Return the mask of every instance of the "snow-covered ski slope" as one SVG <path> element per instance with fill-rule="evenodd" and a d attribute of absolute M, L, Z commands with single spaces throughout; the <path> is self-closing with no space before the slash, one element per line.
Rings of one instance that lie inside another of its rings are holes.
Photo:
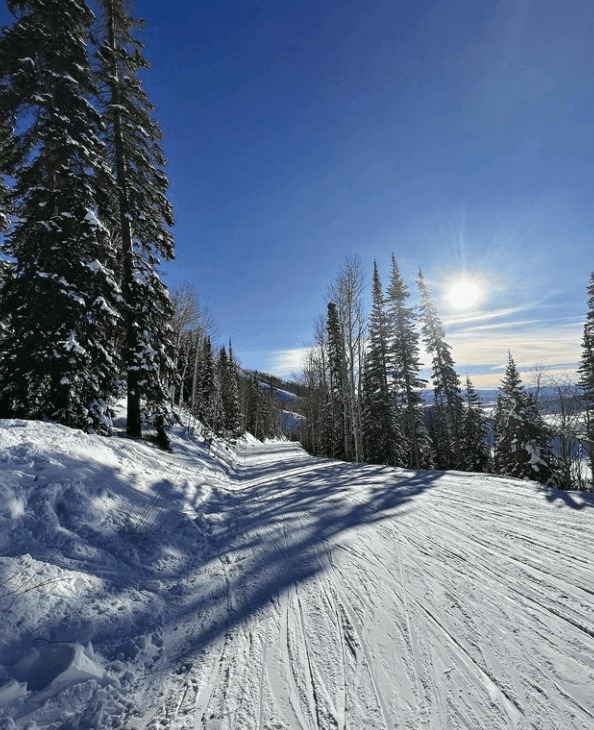
<path fill-rule="evenodd" d="M 313 459 L 294 444 L 242 442 L 234 451 L 215 441 L 210 452 L 177 430 L 170 455 L 145 442 L 91 436 L 50 424 L 0 420 L 0 729 L 39 729 L 304 730 L 485 729 L 593 730 L 594 722 L 594 502 L 589 496 L 548 491 L 533 483 L 461 473 L 418 472 Z"/>

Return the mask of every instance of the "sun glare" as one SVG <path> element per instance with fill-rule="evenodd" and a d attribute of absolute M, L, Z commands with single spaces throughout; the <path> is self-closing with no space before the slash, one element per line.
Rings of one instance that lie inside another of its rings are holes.
<path fill-rule="evenodd" d="M 466 280 L 462 280 L 452 286 L 449 292 L 448 297 L 451 304 L 455 309 L 468 309 L 477 304 L 482 294 L 482 290 L 476 283 Z"/>

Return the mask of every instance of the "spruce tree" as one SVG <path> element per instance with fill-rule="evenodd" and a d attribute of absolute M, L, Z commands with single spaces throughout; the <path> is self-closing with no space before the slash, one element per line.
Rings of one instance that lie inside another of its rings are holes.
<path fill-rule="evenodd" d="M 204 340 L 202 360 L 199 366 L 197 392 L 197 416 L 212 434 L 220 434 L 222 426 L 222 407 L 219 377 L 210 338 L 206 336 Z"/>
<path fill-rule="evenodd" d="M 468 376 L 466 382 L 466 407 L 463 417 L 461 433 L 461 451 L 463 459 L 461 466 L 465 471 L 482 472 L 490 472 L 492 464 L 488 436 L 487 420 L 481 404 L 481 400 Z"/>
<path fill-rule="evenodd" d="M 550 445 L 551 438 L 550 433 L 543 421 L 533 397 L 525 390 L 511 353 L 508 353 L 508 361 L 497 400 L 494 425 L 495 439 L 495 468 L 498 473 L 519 478 L 536 480 L 548 486 L 556 487 L 560 486 L 556 461 Z"/>
<path fill-rule="evenodd" d="M 462 467 L 462 455 L 460 447 L 461 427 L 464 410 L 460 382 L 450 350 L 450 346 L 445 342 L 445 332 L 431 292 L 420 269 L 418 283 L 421 295 L 421 309 L 422 331 L 426 348 L 432 358 L 432 375 L 434 398 L 433 423 L 432 439 L 434 444 L 435 466 L 441 469 L 455 469 Z"/>
<path fill-rule="evenodd" d="M 418 318 L 414 310 L 405 305 L 410 295 L 409 291 L 400 274 L 395 257 L 392 254 L 391 279 L 387 292 L 388 314 L 388 324 L 390 329 L 389 350 L 393 393 L 402 416 L 401 430 L 403 435 L 406 458 L 406 465 L 412 468 L 428 468 L 432 467 L 431 446 L 424 422 L 423 413 L 423 400 L 420 392 L 427 382 L 419 377 L 421 367 L 419 357 L 419 335 L 415 328 Z"/>
<path fill-rule="evenodd" d="M 329 453 L 333 458 L 350 460 L 352 452 L 352 434 L 349 422 L 349 413 L 347 401 L 348 393 L 346 358 L 343 335 L 335 303 L 330 302 L 327 307 L 328 353 L 328 368 L 329 380 L 326 430 L 328 439 Z"/>
<path fill-rule="evenodd" d="M 590 277 L 587 290 L 588 294 L 588 307 L 582 342 L 582 357 L 578 368 L 579 384 L 582 394 L 586 423 L 586 434 L 591 474 L 591 489 L 594 489 L 594 271 Z"/>
<path fill-rule="evenodd" d="M 403 466 L 402 441 L 398 426 L 394 400 L 390 392 L 388 381 L 388 369 L 389 359 L 388 346 L 389 332 L 383 292 L 376 261 L 374 261 L 372 292 L 373 301 L 368 330 L 368 349 L 364 363 L 362 379 L 362 390 L 363 412 L 362 416 L 364 453 L 367 462 L 372 463 Z"/>
<path fill-rule="evenodd" d="M 161 417 L 170 410 L 169 381 L 175 377 L 173 333 L 170 325 L 174 311 L 167 290 L 158 273 L 160 258 L 171 260 L 174 255 L 173 237 L 170 229 L 173 224 L 173 214 L 167 195 L 168 182 L 164 170 L 166 163 L 161 147 L 162 131 L 152 114 L 154 110 L 138 76 L 139 72 L 150 67 L 143 55 L 143 45 L 136 36 L 144 22 L 130 16 L 129 3 L 124 0 L 99 0 L 103 15 L 103 38 L 97 56 L 99 64 L 97 76 L 102 88 L 109 155 L 115 181 L 110 209 L 113 227 L 119 240 L 121 264 L 121 281 L 124 300 L 124 337 L 123 360 L 127 381 L 127 431 L 129 435 L 141 436 L 141 401 L 146 400 L 149 411 Z"/>
<path fill-rule="evenodd" d="M 224 347 L 221 348 L 219 355 L 219 361 L 218 365 L 223 416 L 223 429 L 230 438 L 236 438 L 240 435 L 241 429 L 241 415 L 237 366 L 233 358 L 232 346 L 230 341 L 228 356 Z"/>
<path fill-rule="evenodd" d="M 2 252 L 14 262 L 4 283 L 0 299 L 0 319 L 9 322 L 2 344 L 3 360 L 0 375 L 0 415 L 55 420 L 70 426 L 107 431 L 110 427 L 108 402 L 115 389 L 118 364 L 114 349 L 114 338 L 122 297 L 114 274 L 115 254 L 102 212 L 106 207 L 106 193 L 114 187 L 106 159 L 101 117 L 91 101 L 98 95 L 93 84 L 86 44 L 94 17 L 84 1 L 7 0 L 7 5 L 15 20 L 0 38 L 0 129 L 14 128 L 14 144 L 9 155 L 1 154 L 2 172 L 15 179 L 9 200 L 16 218 L 2 241 Z"/>

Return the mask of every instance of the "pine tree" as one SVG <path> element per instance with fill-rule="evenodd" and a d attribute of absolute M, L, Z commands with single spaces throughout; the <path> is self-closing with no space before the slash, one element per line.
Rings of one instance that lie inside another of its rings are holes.
<path fill-rule="evenodd" d="M 382 287 L 376 262 L 374 261 L 372 293 L 373 303 L 369 320 L 368 335 L 369 345 L 364 364 L 362 380 L 363 424 L 363 442 L 366 461 L 372 463 L 404 466 L 401 440 L 395 408 L 394 400 L 390 393 L 388 381 L 388 367 L 389 361 L 388 344 L 389 332 Z"/>
<path fill-rule="evenodd" d="M 248 380 L 248 389 L 245 410 L 245 425 L 246 431 L 250 433 L 256 438 L 263 441 L 267 438 L 276 436 L 274 424 L 273 410 L 271 397 L 266 397 L 261 387 L 257 374 L 253 373 Z"/>
<path fill-rule="evenodd" d="M 168 183 L 164 170 L 166 163 L 160 144 L 162 133 L 152 114 L 154 110 L 138 76 L 139 71 L 150 68 L 142 54 L 143 44 L 134 36 L 142 27 L 143 21 L 130 17 L 125 0 L 100 0 L 103 15 L 105 36 L 97 55 L 99 66 L 97 76 L 103 90 L 107 138 L 115 183 L 110 209 L 121 252 L 121 277 L 125 308 L 124 364 L 127 374 L 127 433 L 134 436 L 142 435 L 141 400 L 146 400 L 149 412 L 162 416 L 170 411 L 169 381 L 175 377 L 173 333 L 170 325 L 174 312 L 171 300 L 157 270 L 161 257 L 167 260 L 173 259 L 172 210 L 167 198 Z"/>
<path fill-rule="evenodd" d="M 461 432 L 461 452 L 463 456 L 462 467 L 465 471 L 482 472 L 487 472 L 491 470 L 491 462 L 490 447 L 488 441 L 488 430 L 486 417 L 482 409 L 481 401 L 469 377 L 466 377 L 466 407 L 463 418 Z"/>
<path fill-rule="evenodd" d="M 220 435 L 222 427 L 222 408 L 220 384 L 210 337 L 206 337 L 204 341 L 202 360 L 199 367 L 197 394 L 197 416 L 211 433 Z"/>
<path fill-rule="evenodd" d="M 336 305 L 332 301 L 327 306 L 328 354 L 328 366 L 329 381 L 326 423 L 329 451 L 328 455 L 338 459 L 350 460 L 352 452 L 352 432 L 349 421 L 347 368 L 343 334 L 340 324 Z"/>
<path fill-rule="evenodd" d="M 237 366 L 233 358 L 232 346 L 229 342 L 229 356 L 223 346 L 220 350 L 218 368 L 221 387 L 221 395 L 223 415 L 223 428 L 227 435 L 232 438 L 237 438 L 241 432 L 241 415 Z"/>
<path fill-rule="evenodd" d="M 420 369 L 418 335 L 415 326 L 418 318 L 412 308 L 405 306 L 410 295 L 407 287 L 401 277 L 395 257 L 392 254 L 391 278 L 387 293 L 388 311 L 388 322 L 390 330 L 389 350 L 393 392 L 402 415 L 402 431 L 406 453 L 406 465 L 412 468 L 428 468 L 432 467 L 431 446 L 423 418 L 423 401 L 420 392 L 426 383 L 419 375 Z"/>
<path fill-rule="evenodd" d="M 96 98 L 87 52 L 87 42 L 94 17 L 84 1 L 8 0 L 7 5 L 15 20 L 0 39 L 0 129 L 14 128 L 14 144 L 9 155 L 1 154 L 2 173 L 15 179 L 9 200 L 16 218 L 2 241 L 2 252 L 15 261 L 0 296 L 0 320 L 8 321 L 8 331 L 2 343 L 3 361 L 0 376 L 0 415 L 55 420 L 70 426 L 108 431 L 110 427 L 108 402 L 115 389 L 118 367 L 113 344 L 122 296 L 114 275 L 115 255 L 101 211 L 106 208 L 106 194 L 114 185 L 105 162 L 102 119 L 90 100 Z"/>
<path fill-rule="evenodd" d="M 590 277 L 587 290 L 588 294 L 588 308 L 582 342 L 582 357 L 578 368 L 579 382 L 585 408 L 586 426 L 586 434 L 591 474 L 591 489 L 594 489 L 594 271 Z"/>
<path fill-rule="evenodd" d="M 508 362 L 497 400 L 494 425 L 495 439 L 495 468 L 498 473 L 519 478 L 536 480 L 548 486 L 559 487 L 557 464 L 550 443 L 550 433 L 543 421 L 533 397 L 525 390 L 510 352 L 508 354 Z"/>
<path fill-rule="evenodd" d="M 432 358 L 432 377 L 434 393 L 433 428 L 432 440 L 434 444 L 435 466 L 441 469 L 455 469 L 462 467 L 462 455 L 460 447 L 461 427 L 464 410 L 460 382 L 450 350 L 450 346 L 445 342 L 445 332 L 432 295 L 427 285 L 421 270 L 419 270 L 418 284 L 421 294 L 421 308 L 422 329 L 425 345 Z"/>

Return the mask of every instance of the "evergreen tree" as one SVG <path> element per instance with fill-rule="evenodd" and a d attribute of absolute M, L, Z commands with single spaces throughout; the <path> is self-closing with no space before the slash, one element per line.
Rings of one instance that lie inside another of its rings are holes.
<path fill-rule="evenodd" d="M 106 209 L 106 194 L 114 185 L 106 164 L 101 117 L 91 102 L 96 96 L 87 53 L 87 42 L 94 17 L 84 1 L 7 0 L 7 7 L 16 19 L 11 27 L 5 28 L 0 42 L 0 129 L 15 129 L 10 155 L 0 154 L 1 172 L 15 179 L 9 200 L 16 218 L 2 241 L 2 252 L 14 261 L 0 298 L 0 319 L 9 322 L 2 346 L 4 356 L 0 376 L 0 415 L 55 420 L 71 426 L 107 431 L 111 428 L 107 403 L 115 388 L 118 364 L 113 348 L 121 296 L 114 274 L 115 255 L 101 211 Z"/>
<path fill-rule="evenodd" d="M 590 277 L 587 290 L 588 294 L 588 308 L 582 342 L 582 357 L 578 368 L 579 382 L 585 407 L 586 425 L 586 434 L 591 473 L 591 487 L 594 491 L 594 271 Z"/>
<path fill-rule="evenodd" d="M 434 446 L 435 466 L 441 469 L 455 469 L 462 467 L 462 455 L 460 447 L 461 427 L 464 410 L 460 382 L 449 347 L 445 340 L 445 332 L 432 295 L 427 285 L 421 270 L 419 270 L 418 284 L 421 294 L 421 308 L 422 329 L 425 345 L 432 358 L 432 377 L 434 393 L 433 428 L 432 438 Z"/>
<path fill-rule="evenodd" d="M 273 437 L 276 435 L 274 427 L 273 420 L 271 401 L 267 399 L 260 385 L 257 375 L 254 373 L 249 379 L 249 384 L 248 395 L 246 405 L 246 430 L 256 438 L 262 441 L 269 437 Z"/>
<path fill-rule="evenodd" d="M 216 364 L 210 338 L 206 337 L 203 346 L 203 356 L 199 368 L 197 391 L 197 416 L 211 433 L 220 435 L 222 427 L 222 409 L 220 385 Z"/>
<path fill-rule="evenodd" d="M 466 377 L 466 407 L 463 418 L 461 433 L 461 452 L 463 456 L 462 467 L 465 471 L 482 472 L 487 472 L 491 470 L 491 462 L 490 447 L 488 441 L 488 430 L 486 417 L 482 409 L 480 397 L 476 392 L 469 377 Z"/>
<path fill-rule="evenodd" d="M 388 322 L 390 330 L 389 351 L 391 362 L 392 385 L 397 404 L 402 415 L 401 429 L 406 453 L 406 465 L 412 468 L 430 468 L 432 464 L 430 441 L 424 424 L 423 413 L 423 400 L 419 391 L 423 389 L 426 382 L 419 377 L 420 366 L 419 355 L 418 334 L 415 327 L 418 318 L 412 308 L 405 306 L 410 295 L 407 287 L 401 277 L 395 257 L 392 254 L 391 279 L 387 293 L 388 311 Z"/>
<path fill-rule="evenodd" d="M 344 339 L 338 316 L 337 306 L 331 301 L 327 306 L 328 354 L 328 369 L 329 379 L 328 398 L 326 418 L 326 430 L 329 450 L 328 455 L 338 459 L 350 459 L 352 451 L 351 445 L 352 433 L 349 422 L 349 411 L 347 406 L 348 388 Z"/>
<path fill-rule="evenodd" d="M 229 342 L 229 356 L 223 346 L 220 351 L 218 367 L 219 371 L 219 378 L 221 386 L 221 395 L 223 415 L 223 428 L 227 435 L 232 438 L 237 438 L 241 432 L 241 415 L 237 366 L 233 359 L 232 346 Z"/>
<path fill-rule="evenodd" d="M 559 486 L 556 461 L 550 445 L 550 434 L 541 417 L 533 397 L 525 391 L 511 353 L 508 353 L 508 362 L 497 400 L 494 426 L 495 438 L 495 467 L 500 474 L 526 479 L 532 479 L 553 487 Z"/>
<path fill-rule="evenodd" d="M 99 66 L 97 75 L 102 87 L 111 165 L 116 183 L 111 201 L 110 211 L 121 252 L 121 278 L 125 307 L 124 366 L 127 373 L 127 432 L 134 436 L 141 436 L 141 400 L 146 399 L 149 410 L 162 416 L 170 410 L 169 381 L 175 377 L 173 333 L 170 325 L 174 312 L 170 298 L 157 270 L 161 257 L 167 260 L 173 259 L 172 210 L 167 198 L 168 181 L 163 170 L 166 164 L 160 145 L 162 133 L 152 114 L 154 110 L 138 76 L 139 71 L 150 68 L 142 54 L 143 45 L 135 35 L 142 27 L 143 21 L 130 17 L 126 0 L 99 0 L 103 12 L 104 38 L 97 55 Z"/>
<path fill-rule="evenodd" d="M 404 465 L 401 447 L 401 436 L 399 432 L 394 403 L 388 384 L 388 365 L 389 361 L 388 346 L 389 331 L 382 288 L 376 262 L 374 262 L 372 293 L 373 303 L 369 320 L 368 337 L 369 344 L 363 368 L 362 389 L 363 413 L 362 417 L 364 453 L 367 461 L 371 463 L 394 465 Z"/>

